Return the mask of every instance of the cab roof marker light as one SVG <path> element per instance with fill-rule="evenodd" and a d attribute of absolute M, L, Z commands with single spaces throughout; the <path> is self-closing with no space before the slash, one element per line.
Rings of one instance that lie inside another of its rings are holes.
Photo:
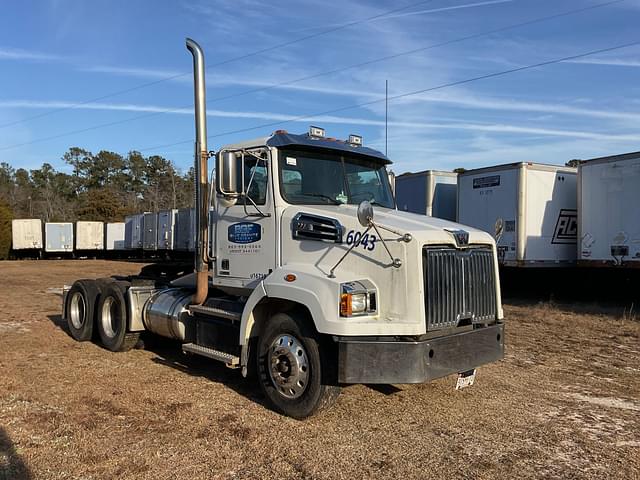
<path fill-rule="evenodd" d="M 325 129 L 318 127 L 314 126 L 310 126 L 309 131 L 309 136 L 312 137 L 324 138 L 325 136 Z"/>
<path fill-rule="evenodd" d="M 363 137 L 359 135 L 351 134 L 350 134 L 347 142 L 353 146 L 362 146 L 363 144 Z"/>

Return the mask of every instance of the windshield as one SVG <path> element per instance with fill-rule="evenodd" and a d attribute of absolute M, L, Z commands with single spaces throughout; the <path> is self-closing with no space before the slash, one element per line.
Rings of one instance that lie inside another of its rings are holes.
<path fill-rule="evenodd" d="M 388 180 L 386 168 L 379 161 L 353 156 L 345 155 L 340 152 L 330 153 L 318 153 L 287 150 L 281 151 L 279 164 L 281 193 L 287 202 L 293 204 L 358 204 L 365 200 L 385 208 L 394 208 L 394 202 Z"/>

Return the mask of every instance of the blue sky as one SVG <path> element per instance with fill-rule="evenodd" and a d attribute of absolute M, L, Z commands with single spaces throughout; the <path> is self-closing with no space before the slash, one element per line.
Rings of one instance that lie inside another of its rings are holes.
<path fill-rule="evenodd" d="M 4 3 L 0 26 L 0 160 L 31 169 L 46 161 L 63 170 L 62 154 L 71 146 L 124 153 L 133 149 L 168 157 L 185 171 L 192 162 L 193 117 L 192 113 L 191 58 L 183 44 L 188 35 L 203 45 L 209 69 L 207 77 L 209 100 L 268 86 L 557 13 L 605 2 L 588 0 L 432 0 L 380 18 L 217 67 L 212 65 L 265 48 L 412 4 L 418 0 L 390 1 L 325 0 L 260 2 L 256 0 L 131 1 L 29 0 Z M 585 58 L 391 101 L 389 108 L 389 151 L 395 173 L 428 169 L 470 168 L 508 162 L 529 161 L 561 164 L 572 158 L 586 158 L 640 150 L 640 46 Z M 387 79 L 390 96 L 548 60 L 639 40 L 640 0 L 627 0 L 620 3 L 410 55 L 251 94 L 208 103 L 210 135 L 382 99 Z M 325 127 L 329 136 L 345 138 L 351 133 L 363 134 L 366 145 L 384 150 L 384 102 L 319 117 L 210 139 L 210 150 L 243 139 L 264 136 L 279 128 L 303 133 L 311 123 Z M 20 120 L 181 73 L 188 75 L 27 121 Z M 172 112 L 45 141 L 41 139 L 166 109 Z M 157 149 L 151 147 L 182 141 L 188 143 Z M 5 147 L 32 142 L 17 148 Z"/>

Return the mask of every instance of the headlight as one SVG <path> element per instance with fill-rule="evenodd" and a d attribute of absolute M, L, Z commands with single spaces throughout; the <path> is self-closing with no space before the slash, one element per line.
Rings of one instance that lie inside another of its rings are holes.
<path fill-rule="evenodd" d="M 377 313 L 377 294 L 375 286 L 369 280 L 363 280 L 359 281 L 349 282 L 341 285 L 340 310 L 341 317 L 347 317 L 361 315 L 369 315 Z"/>

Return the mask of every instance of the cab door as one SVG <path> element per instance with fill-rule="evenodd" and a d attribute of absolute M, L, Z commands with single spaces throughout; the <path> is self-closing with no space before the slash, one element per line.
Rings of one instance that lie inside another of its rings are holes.
<path fill-rule="evenodd" d="M 275 269 L 276 255 L 274 202 L 272 190 L 272 180 L 269 175 L 270 171 L 270 161 L 268 157 L 259 159 L 254 156 L 238 153 L 238 191 L 245 193 L 239 195 L 232 205 L 219 193 L 218 197 L 220 201 L 216 202 L 215 235 L 216 274 L 221 277 L 226 277 L 245 280 L 258 280 L 263 278 Z"/>

